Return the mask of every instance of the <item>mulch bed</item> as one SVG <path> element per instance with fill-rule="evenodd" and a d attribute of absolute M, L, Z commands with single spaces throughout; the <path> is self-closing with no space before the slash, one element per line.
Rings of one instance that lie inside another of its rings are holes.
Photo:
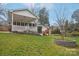
<path fill-rule="evenodd" d="M 56 39 L 55 42 L 56 44 L 61 46 L 73 48 L 77 47 L 77 45 L 75 41 L 71 41 L 59 40 Z"/>

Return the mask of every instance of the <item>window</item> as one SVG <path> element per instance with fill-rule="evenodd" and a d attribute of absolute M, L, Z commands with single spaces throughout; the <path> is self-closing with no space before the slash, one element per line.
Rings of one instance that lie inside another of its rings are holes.
<path fill-rule="evenodd" d="M 21 26 L 24 26 L 24 24 L 25 23 L 21 22 Z"/>
<path fill-rule="evenodd" d="M 29 25 L 30 26 L 32 26 L 31 22 Z"/>
<path fill-rule="evenodd" d="M 25 26 L 27 26 L 27 23 L 25 23 Z"/>
<path fill-rule="evenodd" d="M 17 25 L 20 25 L 20 22 L 17 22 Z"/>
<path fill-rule="evenodd" d="M 13 22 L 13 25 L 16 25 L 16 22 Z"/>

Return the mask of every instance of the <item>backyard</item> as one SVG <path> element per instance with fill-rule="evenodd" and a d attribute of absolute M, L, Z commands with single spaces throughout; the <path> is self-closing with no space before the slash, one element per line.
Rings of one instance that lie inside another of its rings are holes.
<path fill-rule="evenodd" d="M 68 56 L 72 55 L 76 56 L 79 55 L 79 48 L 78 47 L 76 48 L 69 48 L 57 45 L 54 43 L 55 38 L 60 38 L 60 35 L 56 35 L 44 36 L 31 35 L 27 34 L 23 34 L 9 33 L 0 33 L 0 55 L 5 56 L 16 56 L 14 55 L 19 56 Z M 67 38 L 67 40 L 71 40 L 75 39 L 78 45 L 79 43 L 79 37 L 72 38 L 72 37 L 66 37 L 65 40 Z"/>

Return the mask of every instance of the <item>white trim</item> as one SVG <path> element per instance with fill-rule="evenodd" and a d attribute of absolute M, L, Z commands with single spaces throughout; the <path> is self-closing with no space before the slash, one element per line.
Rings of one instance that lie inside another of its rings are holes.
<path fill-rule="evenodd" d="M 12 21 L 11 26 L 12 24 L 11 28 L 12 26 L 11 32 L 13 28 L 13 12 L 12 14 Z"/>

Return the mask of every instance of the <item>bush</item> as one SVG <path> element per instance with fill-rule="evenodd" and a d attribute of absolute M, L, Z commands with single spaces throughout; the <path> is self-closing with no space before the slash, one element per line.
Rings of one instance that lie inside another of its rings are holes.
<path fill-rule="evenodd" d="M 60 30 L 59 29 L 55 29 L 50 32 L 53 34 L 60 34 Z"/>
<path fill-rule="evenodd" d="M 79 36 L 79 32 L 75 32 L 77 31 L 73 32 L 72 31 L 71 36 Z"/>

